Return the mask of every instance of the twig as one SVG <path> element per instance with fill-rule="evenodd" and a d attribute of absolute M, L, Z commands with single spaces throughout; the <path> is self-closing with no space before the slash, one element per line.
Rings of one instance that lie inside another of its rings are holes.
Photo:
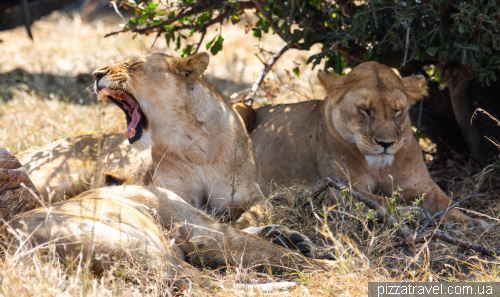
<path fill-rule="evenodd" d="M 473 119 L 477 116 L 476 113 L 476 112 L 480 111 L 478 112 L 482 112 L 484 113 L 493 120 L 496 121 L 497 125 L 499 125 L 500 127 L 500 121 L 487 112 L 481 108 L 477 108 L 474 112 L 471 118 L 471 123 L 469 124 L 472 124 Z"/>
<path fill-rule="evenodd" d="M 153 48 L 157 40 L 160 36 L 161 35 L 161 31 L 158 31 L 158 32 L 151 47 L 151 50 Z"/>
<path fill-rule="evenodd" d="M 128 20 L 122 15 L 117 6 L 115 2 L 116 1 L 111 1 L 111 3 L 115 11 L 126 24 L 129 24 Z"/>
<path fill-rule="evenodd" d="M 291 8 L 289 18 L 289 26 L 291 26 L 293 22 L 293 16 L 295 8 L 295 4 L 296 0 L 292 0 L 290 1 L 291 3 Z"/>
<path fill-rule="evenodd" d="M 374 18 L 375 28 L 378 29 L 378 24 L 376 15 L 375 10 L 374 3 L 373 5 L 373 0 L 370 0 L 370 4 L 372 12 L 373 20 Z"/>
<path fill-rule="evenodd" d="M 430 217 L 427 221 L 417 233 L 419 235 L 423 234 L 423 233 L 428 226 L 437 218 L 443 215 L 443 214 L 459 205 L 460 203 L 468 199 L 475 197 L 480 197 L 487 196 L 484 194 L 475 194 L 477 195 L 472 195 L 462 198 L 458 201 L 446 208 Z"/>
<path fill-rule="evenodd" d="M 197 53 L 201 46 L 201 44 L 206 34 L 206 30 L 203 30 L 202 33 L 202 35 L 199 41 L 195 51 L 194 50 L 193 55 Z"/>
<path fill-rule="evenodd" d="M 454 238 L 448 236 L 444 234 L 439 232 L 435 232 L 434 235 L 437 238 L 441 240 L 466 249 L 472 249 L 478 252 L 492 256 L 497 255 L 499 254 L 497 249 L 496 251 L 496 249 L 492 251 L 481 246 L 477 244 L 464 241 Z"/>
<path fill-rule="evenodd" d="M 476 114 L 477 111 L 479 111 L 484 113 L 493 120 L 496 121 L 497 125 L 499 125 L 500 127 L 500 121 L 484 110 L 480 108 L 477 108 L 474 112 L 471 119 L 471 125 L 473 120 L 477 115 Z M 491 142 L 498 148 L 500 149 L 500 143 L 491 139 L 486 136 L 483 136 Z"/>
<path fill-rule="evenodd" d="M 405 52 L 404 59 L 402 65 L 399 67 L 401 68 L 405 66 L 407 58 L 409 43 L 410 26 L 407 19 L 407 32 L 406 37 Z"/>
<path fill-rule="evenodd" d="M 379 45 L 383 44 L 393 29 L 395 25 L 394 23 L 389 29 L 386 34 L 383 38 L 382 41 L 377 44 L 378 45 Z"/>
<path fill-rule="evenodd" d="M 266 75 L 283 53 L 289 49 L 289 45 L 285 43 L 285 44 L 276 51 L 271 57 L 267 63 L 266 63 L 264 68 L 260 75 L 254 84 L 253 84 L 249 93 L 245 98 L 245 103 L 247 106 L 251 106 L 253 102 L 253 98 Z"/>

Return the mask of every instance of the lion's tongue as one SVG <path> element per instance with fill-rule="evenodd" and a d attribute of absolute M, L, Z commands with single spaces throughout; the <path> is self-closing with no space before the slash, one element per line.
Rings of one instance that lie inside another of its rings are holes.
<path fill-rule="evenodd" d="M 135 130 L 140 120 L 139 106 L 138 106 L 137 102 L 127 95 L 125 99 L 126 103 L 128 104 L 124 104 L 124 109 L 128 112 L 132 119 L 130 123 L 127 128 L 126 135 L 127 133 L 128 137 L 133 137 L 135 134 Z"/>

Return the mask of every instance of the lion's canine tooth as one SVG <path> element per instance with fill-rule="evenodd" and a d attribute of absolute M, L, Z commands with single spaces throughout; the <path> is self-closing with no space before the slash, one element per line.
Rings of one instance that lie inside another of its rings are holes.
<path fill-rule="evenodd" d="M 129 134 L 128 136 L 128 131 L 122 134 L 128 138 L 131 138 L 135 136 L 136 135 L 136 131 L 133 127 L 132 129 L 131 127 L 132 133 L 131 137 Z"/>

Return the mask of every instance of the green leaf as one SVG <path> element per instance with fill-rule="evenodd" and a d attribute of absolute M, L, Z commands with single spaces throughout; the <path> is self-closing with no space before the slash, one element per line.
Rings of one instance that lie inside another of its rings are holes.
<path fill-rule="evenodd" d="M 427 49 L 426 53 L 431 56 L 435 56 L 439 49 L 439 47 L 431 47 L 427 48 Z"/>
<path fill-rule="evenodd" d="M 479 46 L 477 45 L 471 45 L 467 47 L 469 49 L 474 51 L 478 51 L 479 50 Z"/>
<path fill-rule="evenodd" d="M 464 29 L 462 26 L 459 26 L 458 29 L 459 33 L 464 33 L 465 30 Z"/>
<path fill-rule="evenodd" d="M 206 44 L 206 49 L 208 50 L 212 45 L 217 37 L 217 34 L 213 39 Z"/>
<path fill-rule="evenodd" d="M 298 66 L 293 68 L 293 73 L 297 76 L 301 75 L 300 74 L 300 71 Z"/>
<path fill-rule="evenodd" d="M 467 53 L 466 49 L 463 49 L 462 54 L 461 64 L 464 65 L 468 64 L 467 63 Z"/>
<path fill-rule="evenodd" d="M 213 45 L 210 50 L 212 54 L 212 55 L 216 55 L 218 52 L 222 50 L 223 46 L 222 46 L 224 39 L 221 35 L 219 35 L 216 41 L 213 42 Z"/>
<path fill-rule="evenodd" d="M 486 52 L 487 54 L 491 55 L 492 53 L 491 48 L 484 45 L 482 45 L 480 46 L 482 50 Z"/>

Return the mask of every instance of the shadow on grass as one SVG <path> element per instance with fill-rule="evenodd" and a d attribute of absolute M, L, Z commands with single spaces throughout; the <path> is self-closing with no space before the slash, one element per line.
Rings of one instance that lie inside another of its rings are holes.
<path fill-rule="evenodd" d="M 16 96 L 25 93 L 47 99 L 56 99 L 68 103 L 85 105 L 89 105 L 97 99 L 93 91 L 93 87 L 94 81 L 91 74 L 80 74 L 74 77 L 70 76 L 58 75 L 42 73 L 30 73 L 22 69 L 18 68 L 8 73 L 0 73 L 0 102 L 5 102 L 11 100 Z M 205 76 L 205 80 L 211 84 L 217 91 L 227 99 L 231 94 L 241 91 L 250 87 L 250 85 L 217 78 L 209 76 Z"/>
<path fill-rule="evenodd" d="M 19 95 L 25 93 L 39 97 L 49 99 L 55 99 L 70 103 L 89 105 L 95 98 L 93 91 L 93 80 L 91 74 L 81 74 L 75 77 L 42 73 L 30 73 L 22 69 L 18 68 L 8 73 L 0 73 L 0 101 L 8 101 Z"/>

